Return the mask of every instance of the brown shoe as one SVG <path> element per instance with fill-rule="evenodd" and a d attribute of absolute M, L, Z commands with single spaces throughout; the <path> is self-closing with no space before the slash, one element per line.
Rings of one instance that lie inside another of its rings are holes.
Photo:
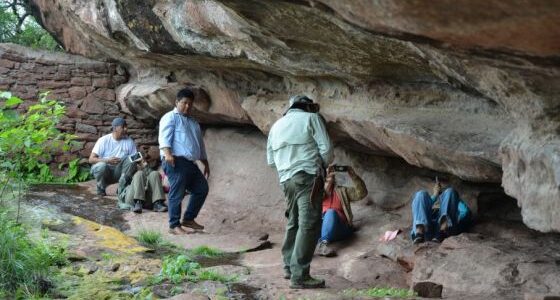
<path fill-rule="evenodd" d="M 205 227 L 197 223 L 193 220 L 183 220 L 181 223 L 181 225 L 187 227 L 197 230 L 203 230 L 204 228 Z"/>
<path fill-rule="evenodd" d="M 171 228 L 169 229 L 169 233 L 174 235 L 178 235 L 187 234 L 188 232 L 180 226 L 176 226 L 178 227 Z"/>

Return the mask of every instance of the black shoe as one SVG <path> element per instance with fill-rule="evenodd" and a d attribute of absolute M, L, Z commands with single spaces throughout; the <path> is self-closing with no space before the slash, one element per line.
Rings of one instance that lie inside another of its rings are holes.
<path fill-rule="evenodd" d="M 160 200 L 155 202 L 153 207 L 153 211 L 158 212 L 167 212 L 168 208 L 162 203 L 164 202 Z"/>
<path fill-rule="evenodd" d="M 142 213 L 142 201 L 136 200 L 134 206 L 132 210 L 135 213 Z"/>
<path fill-rule="evenodd" d="M 437 236 L 432 239 L 432 242 L 441 243 L 444 239 L 448 237 L 448 233 L 445 231 L 440 231 L 437 235 Z"/>
<path fill-rule="evenodd" d="M 290 279 L 291 277 L 291 272 L 289 268 L 284 268 L 284 273 L 283 278 L 286 279 Z"/>
<path fill-rule="evenodd" d="M 416 236 L 413 241 L 413 244 L 419 244 L 424 242 L 425 240 L 424 236 L 419 234 L 417 235 Z"/>
<path fill-rule="evenodd" d="M 322 279 L 315 279 L 310 276 L 305 279 L 301 281 L 292 281 L 289 287 L 292 289 L 305 289 L 324 288 L 325 286 L 325 281 Z"/>
<path fill-rule="evenodd" d="M 98 185 L 96 193 L 98 196 L 102 196 L 102 197 L 106 196 L 106 192 L 104 188 L 100 188 Z"/>

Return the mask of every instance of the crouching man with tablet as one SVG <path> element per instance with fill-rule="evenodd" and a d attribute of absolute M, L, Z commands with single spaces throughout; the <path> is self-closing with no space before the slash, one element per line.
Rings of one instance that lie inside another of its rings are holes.
<path fill-rule="evenodd" d="M 153 176 L 147 167 L 141 168 L 140 173 L 145 173 L 144 175 L 138 174 L 138 177 L 143 177 L 135 180 L 143 184 L 135 184 L 135 188 L 129 189 L 128 186 L 132 184 L 133 178 L 137 172 L 139 163 L 143 161 L 141 155 L 137 150 L 135 143 L 128 135 L 126 122 L 122 117 L 117 117 L 112 122 L 112 132 L 99 138 L 95 144 L 88 161 L 92 164 L 91 173 L 96 178 L 97 195 L 102 196 L 106 196 L 106 187 L 111 184 L 118 182 L 119 207 L 124 208 L 131 208 L 136 212 L 141 212 L 146 200 L 146 193 L 150 196 L 150 204 L 153 199 L 154 209 L 162 211 L 167 208 L 162 208 L 165 197 L 161 185 L 161 181 L 158 174 L 159 186 L 155 180 L 149 179 Z M 126 194 L 133 199 L 126 202 Z"/>

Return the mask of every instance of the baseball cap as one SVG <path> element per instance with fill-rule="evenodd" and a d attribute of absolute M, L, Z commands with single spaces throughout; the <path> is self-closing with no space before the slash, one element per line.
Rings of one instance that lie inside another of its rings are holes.
<path fill-rule="evenodd" d="M 294 105 L 299 104 L 312 104 L 314 103 L 313 100 L 308 97 L 304 95 L 296 95 L 289 98 L 289 105 L 285 112 L 282 114 L 285 115 L 288 111 L 288 110 L 292 108 Z"/>
<path fill-rule="evenodd" d="M 126 124 L 126 123 L 125 119 L 121 117 L 116 117 L 118 118 L 113 119 L 112 124 L 112 129 L 114 130 L 115 127 L 120 126 L 125 126 Z"/>

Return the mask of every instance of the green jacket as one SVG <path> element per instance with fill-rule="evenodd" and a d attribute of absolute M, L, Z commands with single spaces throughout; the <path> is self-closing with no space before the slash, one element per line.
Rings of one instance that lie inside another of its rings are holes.
<path fill-rule="evenodd" d="M 354 185 L 353 187 L 337 186 L 335 187 L 335 191 L 341 201 L 345 216 L 348 221 L 348 225 L 352 226 L 353 216 L 351 208 L 350 202 L 354 201 L 358 201 L 366 197 L 368 193 L 366 186 L 363 180 L 359 176 L 355 175 L 356 176 L 350 176 L 352 180 Z"/>
<path fill-rule="evenodd" d="M 272 127 L 269 133 L 267 144 L 267 159 L 268 165 L 277 169 L 281 183 L 289 179 L 297 172 L 303 171 L 309 174 L 315 175 L 321 167 L 325 167 L 333 161 L 333 148 L 325 125 L 320 116 L 316 113 L 309 113 L 299 109 L 290 109 L 287 114 L 276 122 Z"/>

